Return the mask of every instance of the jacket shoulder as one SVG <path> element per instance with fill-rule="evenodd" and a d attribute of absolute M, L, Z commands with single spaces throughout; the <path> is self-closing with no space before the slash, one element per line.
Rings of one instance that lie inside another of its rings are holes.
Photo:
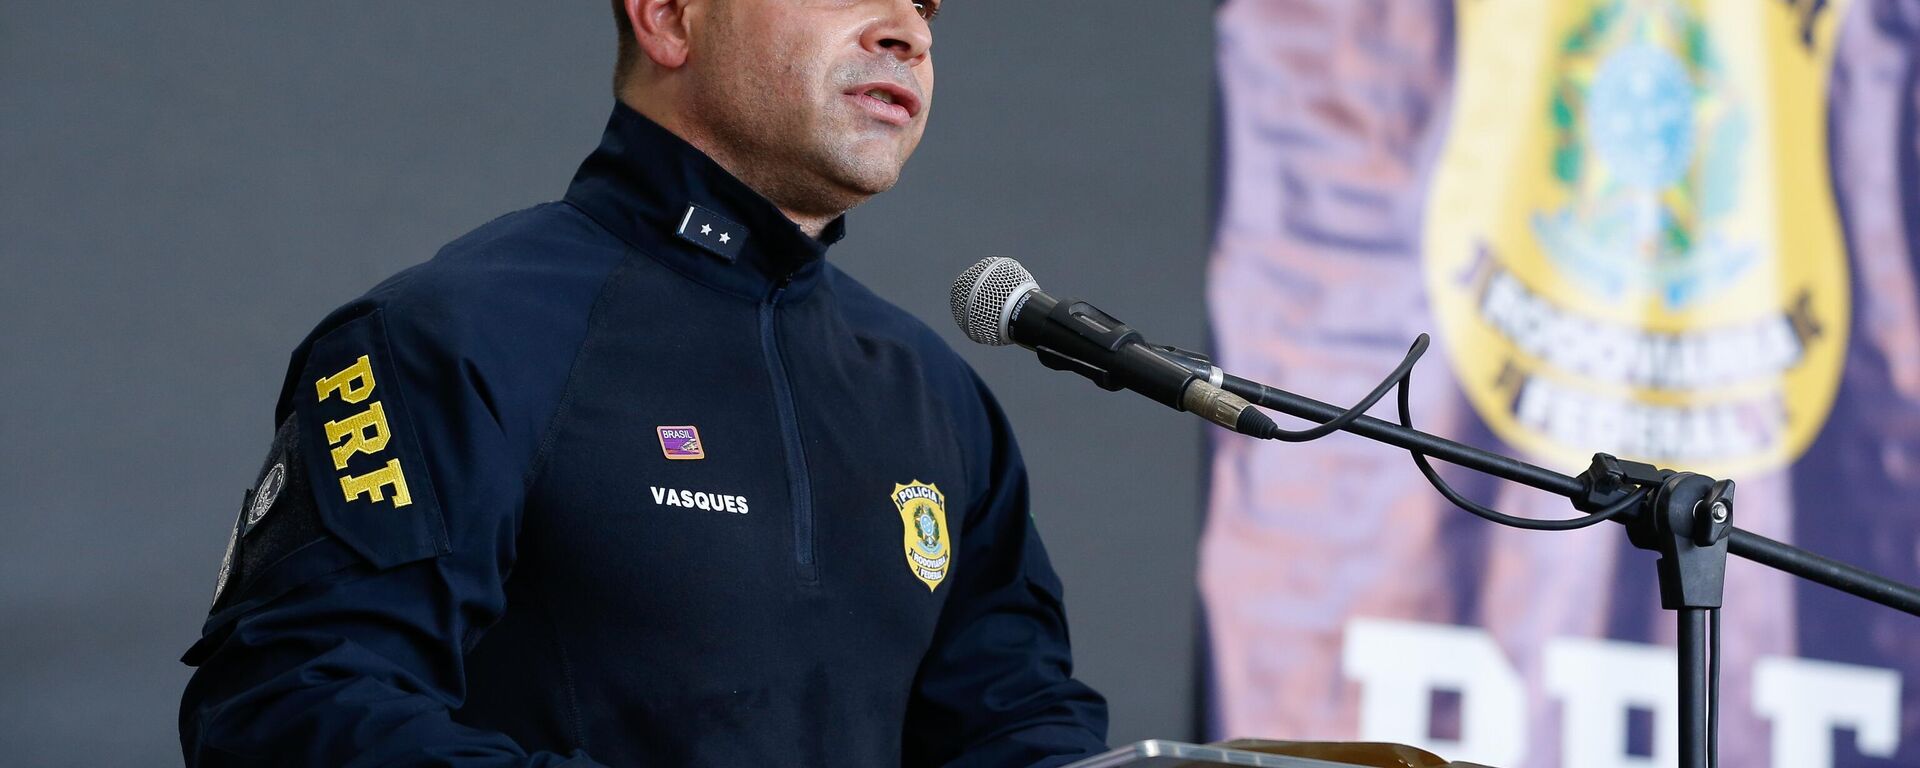
<path fill-rule="evenodd" d="M 521 326 L 531 320 L 535 329 L 585 303 L 590 303 L 599 286 L 625 256 L 629 248 L 568 204 L 550 203 L 501 216 L 447 244 L 429 260 L 398 273 L 370 290 L 362 299 L 405 312 L 428 313 L 459 317 L 480 325 Z"/>
<path fill-rule="evenodd" d="M 393 275 L 327 315 L 296 348 L 288 370 L 289 383 L 300 374 L 311 345 L 332 332 L 377 312 L 391 351 L 424 376 L 470 376 L 510 392 L 525 392 L 541 402 L 557 397 L 574 355 L 584 339 L 592 308 L 604 283 L 626 258 L 630 248 L 565 203 L 550 203 L 500 216 L 442 247 L 432 258 Z M 278 411 L 283 415 L 290 404 L 284 390 Z"/>

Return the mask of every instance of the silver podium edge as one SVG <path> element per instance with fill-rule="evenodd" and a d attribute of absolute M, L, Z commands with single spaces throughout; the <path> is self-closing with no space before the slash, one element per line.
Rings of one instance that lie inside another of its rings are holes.
<path fill-rule="evenodd" d="M 1063 768 L 1146 768 L 1150 766 L 1172 765 L 1176 762 L 1201 762 L 1207 764 L 1233 766 L 1254 766 L 1260 768 L 1354 768 L 1351 764 L 1231 749 L 1156 739 L 1136 742 L 1114 750 L 1070 764 Z"/>

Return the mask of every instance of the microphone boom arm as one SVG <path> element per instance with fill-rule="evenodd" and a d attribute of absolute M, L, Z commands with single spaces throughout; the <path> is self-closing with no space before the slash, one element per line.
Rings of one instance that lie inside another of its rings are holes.
<path fill-rule="evenodd" d="M 1634 546 L 1659 553 L 1658 571 L 1663 607 L 1676 612 L 1678 626 L 1681 768 L 1706 768 L 1717 765 L 1717 735 L 1720 617 L 1726 558 L 1730 554 L 1920 617 L 1920 589 L 1820 555 L 1734 527 L 1734 483 L 1689 472 L 1668 470 L 1599 453 L 1583 474 L 1570 476 L 1413 429 L 1408 403 L 1411 365 L 1427 347 L 1424 333 L 1384 385 L 1397 382 L 1400 391 L 1398 424 L 1362 415 L 1377 397 L 1345 410 L 1319 401 L 1221 372 L 1205 356 L 1166 346 L 1155 351 L 1194 375 L 1213 378 L 1220 388 L 1252 403 L 1316 423 L 1318 428 L 1292 434 L 1338 429 L 1408 450 L 1427 479 L 1456 506 L 1497 523 L 1535 530 L 1567 530 L 1609 520 L 1623 524 Z M 1427 462 L 1429 457 L 1563 496 L 1586 516 L 1564 520 L 1533 520 L 1505 515 L 1465 499 L 1447 485 Z"/>

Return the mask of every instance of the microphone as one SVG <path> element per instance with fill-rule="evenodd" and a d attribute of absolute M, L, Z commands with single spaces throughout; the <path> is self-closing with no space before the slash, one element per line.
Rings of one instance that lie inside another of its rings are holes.
<path fill-rule="evenodd" d="M 1265 437 L 1278 428 L 1270 418 L 1241 397 L 1221 388 L 1215 368 L 1187 352 L 1184 359 L 1148 344 L 1138 332 L 1087 302 L 1072 299 L 1058 300 L 1041 290 L 1029 272 L 1012 258 L 988 257 L 967 268 L 953 283 L 949 301 L 954 320 L 972 341 L 993 346 L 1014 344 L 1033 350 L 1042 364 L 1052 369 L 1077 373 L 1110 391 L 1129 389 L 1175 409 L 1192 412 L 1230 430 L 1256 437 Z"/>

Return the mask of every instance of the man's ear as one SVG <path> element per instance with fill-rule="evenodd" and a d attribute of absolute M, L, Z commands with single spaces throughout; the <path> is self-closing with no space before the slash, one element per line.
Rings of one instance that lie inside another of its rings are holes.
<path fill-rule="evenodd" d="M 623 0 L 624 10 L 631 24 L 636 43 L 645 56 L 657 65 L 667 69 L 676 69 L 685 64 L 690 50 L 690 30 L 688 8 L 691 3 L 687 0 Z"/>

